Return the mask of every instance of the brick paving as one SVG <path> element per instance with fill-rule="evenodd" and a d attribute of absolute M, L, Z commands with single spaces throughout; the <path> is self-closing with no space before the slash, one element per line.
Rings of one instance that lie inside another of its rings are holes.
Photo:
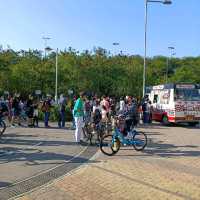
<path fill-rule="evenodd" d="M 87 164 L 65 176 L 58 180 L 56 180 L 50 184 L 38 189 L 17 199 L 20 200 L 83 200 L 93 200 L 100 199 L 104 200 L 108 199 L 112 200 L 131 200 L 136 199 L 140 200 L 161 199 L 175 199 L 200 200 L 200 145 L 200 129 L 190 129 L 186 127 L 164 127 L 155 125 L 145 129 L 148 135 L 149 141 L 148 146 L 144 152 L 139 152 L 133 151 L 131 147 L 123 147 L 116 156 L 110 157 L 105 156 L 98 152 L 93 162 Z"/>

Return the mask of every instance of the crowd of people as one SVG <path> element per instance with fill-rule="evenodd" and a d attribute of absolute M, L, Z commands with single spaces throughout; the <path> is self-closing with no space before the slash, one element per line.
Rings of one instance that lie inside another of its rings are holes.
<path fill-rule="evenodd" d="M 25 124 L 22 122 L 26 122 L 27 126 L 30 127 L 39 127 L 39 111 L 41 110 L 44 114 L 44 123 L 45 127 L 49 127 L 48 122 L 49 120 L 50 110 L 53 104 L 53 101 L 50 95 L 45 98 L 45 99 L 41 100 L 37 97 L 32 95 L 28 95 L 27 97 L 22 96 L 19 94 L 13 94 L 15 95 L 2 96 L 0 99 L 0 112 L 5 114 L 3 116 L 7 116 L 9 124 L 13 128 L 17 126 L 22 126 Z"/>
<path fill-rule="evenodd" d="M 23 122 L 25 121 L 28 127 L 39 127 L 39 112 L 43 113 L 44 127 L 49 128 L 49 123 L 50 115 L 53 107 L 57 105 L 57 116 L 58 128 L 64 128 L 66 120 L 66 108 L 68 107 L 72 114 L 72 128 L 75 129 L 75 139 L 79 144 L 81 137 L 82 133 L 82 129 L 85 123 L 93 122 L 94 124 L 98 124 L 100 121 L 106 123 L 112 119 L 117 113 L 124 117 L 126 124 L 124 131 L 125 136 L 129 133 L 132 124 L 136 125 L 142 117 L 144 123 L 150 123 L 150 113 L 151 103 L 147 96 L 140 101 L 132 96 L 127 96 L 119 98 L 111 97 L 103 95 L 101 98 L 96 95 L 92 96 L 88 96 L 83 93 L 80 93 L 79 97 L 75 96 L 72 98 L 66 96 L 62 94 L 56 103 L 49 94 L 44 98 L 41 99 L 36 96 L 30 95 L 26 97 L 21 96 L 20 94 L 10 95 L 0 98 L 0 112 L 6 113 L 11 127 L 24 126 Z"/>
<path fill-rule="evenodd" d="M 121 97 L 119 100 L 115 98 L 107 96 L 103 96 L 100 98 L 96 96 L 88 98 L 84 93 L 80 93 L 79 98 L 75 101 L 75 105 L 73 110 L 73 114 L 74 118 L 76 131 L 75 132 L 75 138 L 77 143 L 80 143 L 83 127 L 85 123 L 92 122 L 97 125 L 100 121 L 105 123 L 111 120 L 114 116 L 119 115 L 124 118 L 125 126 L 123 132 L 124 136 L 130 137 L 129 135 L 131 126 L 133 125 L 135 126 L 139 121 L 142 117 L 144 123 L 150 123 L 150 117 L 151 103 L 147 96 L 140 102 L 132 96 Z"/>

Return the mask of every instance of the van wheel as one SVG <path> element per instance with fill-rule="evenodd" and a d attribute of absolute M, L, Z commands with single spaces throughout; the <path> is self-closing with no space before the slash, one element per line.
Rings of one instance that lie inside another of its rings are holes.
<path fill-rule="evenodd" d="M 165 125 L 169 125 L 170 124 L 168 120 L 168 118 L 165 114 L 162 119 L 162 124 Z"/>

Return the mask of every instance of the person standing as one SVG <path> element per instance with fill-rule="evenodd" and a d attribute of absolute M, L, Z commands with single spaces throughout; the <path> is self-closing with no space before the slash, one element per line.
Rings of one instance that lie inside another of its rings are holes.
<path fill-rule="evenodd" d="M 44 113 L 44 124 L 47 129 L 49 126 L 48 122 L 49 122 L 50 113 L 51 103 L 51 99 L 49 95 L 45 101 L 44 101 L 42 106 L 42 110 Z"/>
<path fill-rule="evenodd" d="M 125 128 L 123 134 L 124 132 L 124 136 L 128 136 L 126 137 L 131 138 L 132 136 L 131 132 L 130 134 L 131 128 L 131 126 L 135 126 L 136 125 L 136 121 L 137 107 L 135 103 L 133 102 L 133 98 L 130 96 L 128 96 L 127 99 L 127 105 L 126 103 L 125 108 L 122 115 L 123 116 L 125 117 Z"/>
<path fill-rule="evenodd" d="M 90 122 L 91 118 L 91 114 L 92 108 L 91 103 L 89 99 L 90 98 L 86 98 L 84 106 L 85 110 L 84 108 L 85 114 L 84 112 L 85 116 L 84 114 L 84 120 L 86 124 Z"/>
<path fill-rule="evenodd" d="M 145 95 L 144 100 L 143 98 L 142 104 L 143 118 L 143 122 L 144 124 L 148 124 L 149 123 L 150 115 L 151 103 L 148 97 L 148 95 Z"/>
<path fill-rule="evenodd" d="M 28 117 L 28 127 L 33 127 L 33 114 L 34 110 L 33 105 L 33 97 L 30 95 L 29 95 L 26 106 L 26 113 Z"/>
<path fill-rule="evenodd" d="M 72 124 L 71 129 L 74 130 L 75 130 L 75 122 L 73 110 L 74 106 L 76 102 L 77 98 L 75 95 L 71 101 L 69 101 L 70 105 L 69 106 L 72 113 Z"/>
<path fill-rule="evenodd" d="M 119 111 L 122 111 L 123 112 L 125 108 L 125 104 L 124 97 L 121 97 L 120 100 L 120 106 Z"/>
<path fill-rule="evenodd" d="M 77 143 L 80 143 L 80 141 L 82 134 L 83 123 L 84 109 L 84 102 L 83 104 L 84 97 L 84 93 L 82 92 L 81 91 L 80 96 L 76 101 L 75 106 L 74 104 L 73 115 L 75 119 L 75 124 L 76 128 L 75 133 L 75 139 Z"/>
<path fill-rule="evenodd" d="M 38 107 L 38 103 L 39 102 L 35 101 L 33 106 L 34 110 L 33 115 L 33 126 L 35 127 L 39 127 L 39 122 L 38 124 L 39 118 L 39 112 Z"/>
<path fill-rule="evenodd" d="M 20 104 L 19 106 L 20 100 L 20 96 L 19 94 L 15 94 L 12 104 L 12 118 L 11 123 L 12 125 L 10 126 L 14 128 L 15 126 L 15 120 L 18 124 L 19 125 L 20 123 L 19 118 L 21 110 L 20 109 Z"/>
<path fill-rule="evenodd" d="M 58 127 L 60 128 L 64 128 L 65 126 L 66 111 L 66 99 L 63 94 L 60 95 L 59 104 L 59 112 Z"/>
<path fill-rule="evenodd" d="M 102 109 L 102 106 L 100 104 L 100 100 L 98 99 L 97 98 L 94 107 L 93 105 L 92 120 L 95 125 L 96 125 L 101 121 L 102 117 L 102 112 L 101 114 Z M 105 107 L 103 108 L 105 108 L 104 113 L 104 115 L 108 116 L 107 115 L 107 111 Z"/>
<path fill-rule="evenodd" d="M 109 113 L 110 105 L 108 100 L 109 98 L 108 97 L 106 98 L 105 94 L 102 98 L 102 102 L 101 100 L 100 105 L 103 106 L 104 105 L 106 109 L 107 113 Z"/>

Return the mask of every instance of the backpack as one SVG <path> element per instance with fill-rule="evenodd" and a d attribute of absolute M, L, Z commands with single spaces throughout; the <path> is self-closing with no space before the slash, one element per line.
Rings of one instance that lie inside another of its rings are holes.
<path fill-rule="evenodd" d="M 46 111 L 45 101 L 44 101 L 41 108 L 41 111 L 44 112 Z"/>

